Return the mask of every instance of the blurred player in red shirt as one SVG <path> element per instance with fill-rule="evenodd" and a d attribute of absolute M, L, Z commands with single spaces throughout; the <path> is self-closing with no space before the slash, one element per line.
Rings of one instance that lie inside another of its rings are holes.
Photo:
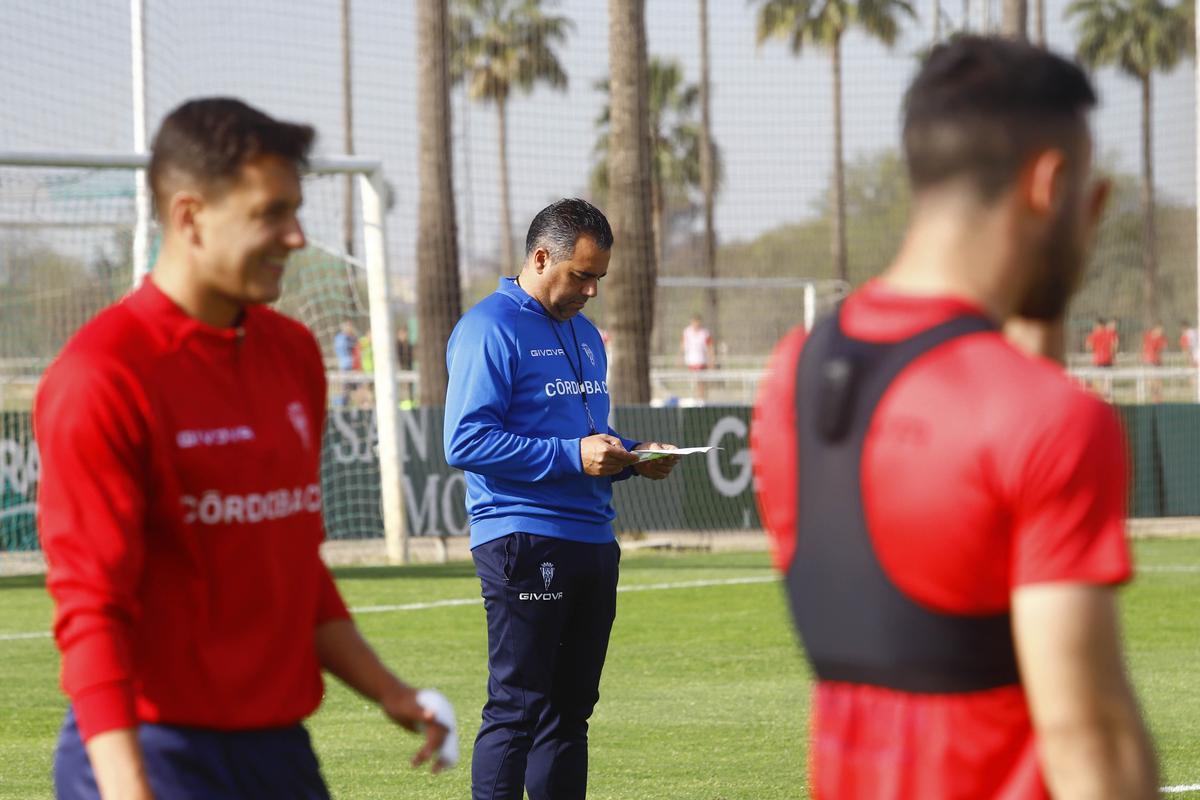
<path fill-rule="evenodd" d="M 1162 366 L 1162 359 L 1163 353 L 1167 346 L 1167 340 L 1162 323 L 1158 323 L 1153 327 L 1144 333 L 1142 341 L 1142 363 L 1151 366 Z"/>
<path fill-rule="evenodd" d="M 1181 330 L 1179 342 L 1180 350 L 1188 355 L 1190 362 L 1194 365 L 1198 363 L 1196 355 L 1198 347 L 1198 336 L 1197 329 L 1185 320 L 1181 322 Z"/>
<path fill-rule="evenodd" d="M 1098 319 L 1096 324 L 1085 340 L 1085 346 L 1092 354 L 1093 366 L 1102 367 L 1110 367 L 1114 365 L 1115 355 L 1119 348 L 1119 337 L 1117 332 L 1115 320 Z"/>
<path fill-rule="evenodd" d="M 319 346 L 308 329 L 265 306 L 279 298 L 288 255 L 306 244 L 297 214 L 302 201 L 300 174 L 315 134 L 310 126 L 280 122 L 234 99 L 210 98 L 186 102 L 166 117 L 154 142 L 147 176 L 164 237 L 154 270 L 138 289 L 94 318 L 69 341 L 39 386 L 34 418 L 43 471 L 38 500 L 39 532 L 49 565 L 47 586 L 55 602 L 54 635 L 62 654 L 62 686 L 71 700 L 55 755 L 54 778 L 58 800 L 177 798 L 328 798 L 303 722 L 322 700 L 324 669 L 381 707 L 392 720 L 410 729 L 427 728 L 416 764 L 435 756 L 448 732 L 431 700 L 395 677 L 362 638 L 318 552 L 324 536 L 319 468 L 327 389 Z"/>
<path fill-rule="evenodd" d="M 1090 178 L 1092 146 L 1086 116 L 1096 99 L 1087 77 L 1074 64 L 1021 42 L 965 36 L 933 50 L 905 98 L 904 145 L 913 193 L 912 221 L 899 254 L 881 277 L 858 290 L 807 336 L 798 329 L 779 344 L 755 409 L 752 444 L 760 507 L 786 579 L 793 617 L 816 675 L 810 756 L 816 798 L 1020 799 L 1055 797 L 1152 798 L 1157 792 L 1154 757 L 1122 661 L 1115 587 L 1132 575 L 1124 528 L 1126 469 L 1122 434 L 1114 411 L 1075 385 L 1055 362 L 1019 351 L 999 330 L 1006 321 L 1023 318 L 1022 341 L 1060 342 L 1067 300 L 1076 287 L 1109 187 Z"/>

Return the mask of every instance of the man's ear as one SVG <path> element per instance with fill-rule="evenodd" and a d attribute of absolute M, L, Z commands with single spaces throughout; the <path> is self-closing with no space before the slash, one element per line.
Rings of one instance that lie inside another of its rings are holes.
<path fill-rule="evenodd" d="M 1039 151 L 1029 160 L 1022 171 L 1019 186 L 1024 203 L 1032 212 L 1041 216 L 1053 216 L 1062 204 L 1066 183 L 1066 157 L 1062 150 L 1054 148 Z"/>
<path fill-rule="evenodd" d="M 533 256 L 533 262 L 537 273 L 541 275 L 545 269 L 551 265 L 550 253 L 547 249 L 539 247 L 535 249 Z"/>
<path fill-rule="evenodd" d="M 178 190 L 171 195 L 168 201 L 167 216 L 171 229 L 177 232 L 186 240 L 193 244 L 200 244 L 202 240 L 200 228 L 197 219 L 204 205 L 203 199 L 194 191 L 184 190 Z"/>

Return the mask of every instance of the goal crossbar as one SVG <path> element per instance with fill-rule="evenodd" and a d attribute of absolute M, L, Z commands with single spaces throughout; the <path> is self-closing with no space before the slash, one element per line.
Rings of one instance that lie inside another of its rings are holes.
<path fill-rule="evenodd" d="M 29 151 L 0 151 L 0 166 L 60 168 L 125 169 L 138 170 L 145 169 L 149 162 L 149 154 L 124 152 L 51 152 Z M 367 157 L 338 155 L 311 158 L 305 172 L 316 174 L 376 174 L 382 172 L 381 160 Z"/>

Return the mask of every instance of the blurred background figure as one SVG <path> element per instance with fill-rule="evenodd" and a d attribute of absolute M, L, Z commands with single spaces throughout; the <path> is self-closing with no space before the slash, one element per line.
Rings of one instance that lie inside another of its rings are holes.
<path fill-rule="evenodd" d="M 700 315 L 694 315 L 682 332 L 680 349 L 685 367 L 694 372 L 701 372 L 714 367 L 714 347 L 711 334 L 703 325 Z M 694 384 L 694 397 L 702 403 L 706 397 L 706 383 L 698 377 Z"/>
<path fill-rule="evenodd" d="M 1197 358 L 1198 340 L 1198 336 L 1196 327 L 1191 325 L 1187 320 L 1181 321 L 1181 330 L 1179 342 L 1180 350 L 1188 355 L 1190 363 L 1193 365 L 1200 363 L 1200 359 Z"/>
<path fill-rule="evenodd" d="M 353 323 L 347 320 L 342 323 L 338 331 L 334 336 L 334 353 L 336 361 L 337 370 L 342 373 L 347 373 L 357 370 L 361 365 L 361 359 L 359 343 L 357 333 Z M 340 391 L 334 398 L 334 405 L 346 406 L 350 405 L 350 397 L 355 385 L 346 375 L 339 382 Z"/>
<path fill-rule="evenodd" d="M 402 323 L 398 329 L 396 338 L 398 369 L 402 372 L 410 372 L 414 369 L 415 349 L 411 340 L 407 323 Z M 401 391 L 402 396 L 401 403 L 402 408 L 411 408 L 415 405 L 414 384 L 411 380 L 403 380 Z"/>
<path fill-rule="evenodd" d="M 1141 360 L 1144 365 L 1151 366 L 1162 366 L 1163 360 L 1163 354 L 1167 346 L 1167 341 L 1163 324 L 1159 322 L 1143 334 Z"/>
<path fill-rule="evenodd" d="M 1085 341 L 1085 347 L 1092 355 L 1092 365 L 1098 367 L 1113 367 L 1115 360 L 1115 356 L 1119 348 L 1119 337 L 1117 332 L 1115 320 L 1099 318 Z"/>

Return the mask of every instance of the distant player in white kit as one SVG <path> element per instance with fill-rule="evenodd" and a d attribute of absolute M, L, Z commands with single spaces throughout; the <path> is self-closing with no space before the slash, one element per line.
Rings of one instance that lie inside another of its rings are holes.
<path fill-rule="evenodd" d="M 701 318 L 697 314 L 691 318 L 690 324 L 683 329 L 681 340 L 681 351 L 684 363 L 687 369 L 698 372 L 708 369 L 714 365 L 714 346 L 710 332 L 703 326 Z M 705 383 L 698 379 L 695 381 L 694 396 L 702 402 L 705 398 Z"/>

